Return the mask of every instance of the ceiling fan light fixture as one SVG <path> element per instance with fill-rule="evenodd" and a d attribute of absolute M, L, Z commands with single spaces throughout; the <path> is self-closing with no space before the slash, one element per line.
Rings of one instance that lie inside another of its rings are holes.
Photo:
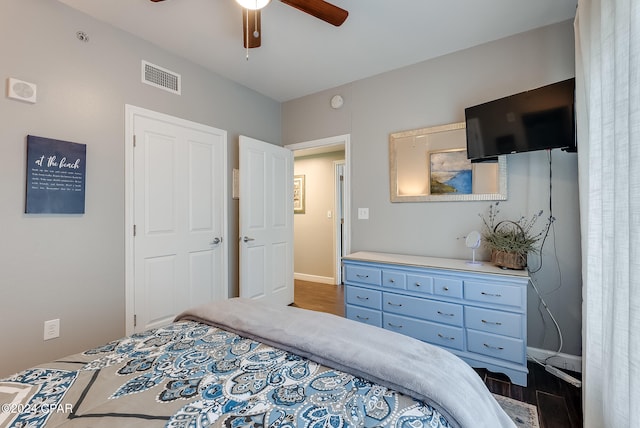
<path fill-rule="evenodd" d="M 259 10 L 263 8 L 269 4 L 271 0 L 236 0 L 236 2 L 244 8 L 246 9 L 253 10 Z"/>

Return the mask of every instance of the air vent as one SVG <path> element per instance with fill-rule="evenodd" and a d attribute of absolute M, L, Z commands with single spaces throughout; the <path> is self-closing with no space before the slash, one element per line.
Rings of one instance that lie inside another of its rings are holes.
<path fill-rule="evenodd" d="M 181 93 L 181 75 L 143 60 L 142 63 L 142 82 L 161 89 L 180 95 Z"/>

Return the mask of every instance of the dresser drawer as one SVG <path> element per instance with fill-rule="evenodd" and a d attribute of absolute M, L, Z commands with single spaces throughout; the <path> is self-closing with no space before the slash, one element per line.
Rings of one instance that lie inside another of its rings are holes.
<path fill-rule="evenodd" d="M 464 350 L 464 336 L 462 328 L 455 327 L 426 321 L 418 320 L 388 313 L 383 313 L 383 328 L 414 337 L 414 338 L 437 345 L 460 350 Z"/>
<path fill-rule="evenodd" d="M 463 284 L 462 280 L 443 278 L 434 278 L 434 294 L 442 296 L 452 297 L 457 298 L 463 298 Z"/>
<path fill-rule="evenodd" d="M 387 312 L 419 318 L 459 326 L 463 326 L 463 306 L 455 304 L 436 301 L 416 297 L 412 297 L 389 293 L 383 293 L 383 310 Z"/>
<path fill-rule="evenodd" d="M 345 269 L 345 277 L 347 282 L 356 282 L 373 285 L 381 285 L 381 269 L 377 268 L 356 266 L 347 265 Z"/>
<path fill-rule="evenodd" d="M 380 310 L 381 308 L 382 293 L 378 290 L 374 290 L 352 286 L 347 286 L 345 291 L 347 304 L 361 306 L 373 309 Z"/>
<path fill-rule="evenodd" d="M 502 335 L 510 336 L 516 338 L 522 338 L 523 332 L 522 326 L 523 324 L 523 315 L 509 312 L 504 312 L 474 307 L 468 306 L 465 309 L 465 324 L 467 328 Z"/>
<path fill-rule="evenodd" d="M 433 277 L 422 275 L 407 274 L 407 289 L 412 291 L 430 294 L 433 294 Z"/>
<path fill-rule="evenodd" d="M 402 272 L 396 271 L 386 270 L 382 270 L 382 285 L 385 287 L 400 289 L 406 289 L 406 274 Z"/>
<path fill-rule="evenodd" d="M 503 284 L 496 284 L 485 282 L 481 282 L 465 281 L 464 286 L 464 293 L 465 299 L 470 300 L 494 304 L 516 307 L 521 308 L 523 305 L 523 287 Z"/>
<path fill-rule="evenodd" d="M 350 305 L 346 305 L 346 317 L 349 319 L 361 322 L 372 325 L 378 327 L 382 327 L 382 312 L 371 309 Z"/>
<path fill-rule="evenodd" d="M 525 364 L 525 352 L 523 340 L 471 330 L 467 330 L 467 350 L 472 352 L 521 364 Z"/>

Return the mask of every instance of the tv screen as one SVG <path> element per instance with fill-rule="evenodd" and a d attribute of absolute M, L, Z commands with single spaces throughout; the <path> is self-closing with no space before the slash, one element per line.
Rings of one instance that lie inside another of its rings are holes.
<path fill-rule="evenodd" d="M 560 148 L 570 151 L 576 151 L 575 133 L 574 106 L 575 80 L 574 78 L 471 107 L 465 109 L 467 145 L 467 157 L 473 161 L 492 159 L 499 155 L 547 149 Z"/>

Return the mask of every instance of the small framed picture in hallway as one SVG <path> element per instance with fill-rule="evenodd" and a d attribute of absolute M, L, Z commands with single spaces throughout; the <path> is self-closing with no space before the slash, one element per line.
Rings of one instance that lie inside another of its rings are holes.
<path fill-rule="evenodd" d="M 294 175 L 294 182 L 293 193 L 294 201 L 293 205 L 295 214 L 305 214 L 305 175 Z"/>

